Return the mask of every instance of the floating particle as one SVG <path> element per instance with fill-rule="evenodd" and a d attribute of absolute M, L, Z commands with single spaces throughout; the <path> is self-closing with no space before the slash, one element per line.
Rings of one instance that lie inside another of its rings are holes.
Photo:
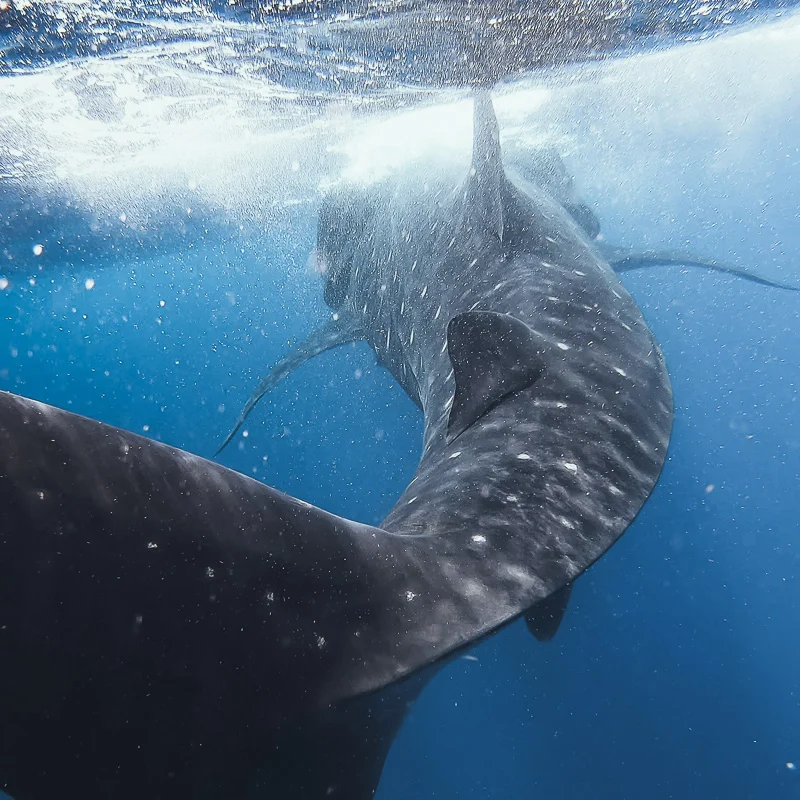
<path fill-rule="evenodd" d="M 42 244 L 35 244 L 32 249 L 35 256 L 39 256 L 43 253 L 44 247 Z"/>
<path fill-rule="evenodd" d="M 94 288 L 95 284 L 95 280 L 92 278 L 87 278 L 84 284 L 86 290 L 91 290 Z"/>

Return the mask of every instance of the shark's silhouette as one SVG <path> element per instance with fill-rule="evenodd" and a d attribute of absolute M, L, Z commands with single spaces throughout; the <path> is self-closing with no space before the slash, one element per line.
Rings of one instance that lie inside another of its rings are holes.
<path fill-rule="evenodd" d="M 328 197 L 320 213 L 318 247 L 325 270 L 325 299 L 339 317 L 311 338 L 284 370 L 327 347 L 354 338 L 364 338 L 425 415 L 423 455 L 413 480 L 379 528 L 341 519 L 201 458 L 14 395 L 0 394 L 0 684 L 0 784 L 19 800 L 53 800 L 68 790 L 90 800 L 245 798 L 365 800 L 373 795 L 388 748 L 415 694 L 446 659 L 522 615 L 538 638 L 548 639 L 558 626 L 573 581 L 611 546 L 633 521 L 659 478 L 672 426 L 672 393 L 661 353 L 636 304 L 573 216 L 540 187 L 510 180 L 503 167 L 497 125 L 488 93 L 476 93 L 473 165 L 461 183 L 343 189 Z"/>

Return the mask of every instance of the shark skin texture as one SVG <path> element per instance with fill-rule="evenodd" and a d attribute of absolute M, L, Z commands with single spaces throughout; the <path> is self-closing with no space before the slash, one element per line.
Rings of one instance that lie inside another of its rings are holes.
<path fill-rule="evenodd" d="M 508 178 L 503 166 L 498 127 L 488 92 L 476 93 L 473 163 L 460 178 L 343 189 L 328 197 L 320 212 L 318 248 L 325 271 L 325 299 L 341 320 L 286 357 L 279 378 L 314 354 L 354 338 L 364 339 L 425 415 L 422 455 L 415 476 L 379 528 L 342 519 L 199 457 L 10 393 L 0 395 L 0 679 L 12 691 L 0 693 L 0 786 L 18 800 L 48 800 L 73 789 L 89 800 L 245 798 L 369 800 L 375 793 L 384 759 L 409 707 L 429 678 L 449 659 L 522 615 L 536 638 L 550 639 L 563 616 L 572 582 L 619 539 L 645 503 L 664 465 L 672 424 L 672 394 L 661 352 L 635 303 L 575 219 L 542 188 Z M 273 387 L 268 375 L 256 395 Z"/>

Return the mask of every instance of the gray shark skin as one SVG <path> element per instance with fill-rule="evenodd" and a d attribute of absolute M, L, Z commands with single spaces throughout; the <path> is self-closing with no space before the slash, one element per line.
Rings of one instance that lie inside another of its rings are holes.
<path fill-rule="evenodd" d="M 672 396 L 662 356 L 636 305 L 571 216 L 544 191 L 510 182 L 503 171 L 496 120 L 487 93 L 476 96 L 474 160 L 468 177 L 455 183 L 356 189 L 331 196 L 320 213 L 319 249 L 326 268 L 325 300 L 368 344 L 425 414 L 423 454 L 415 477 L 379 529 L 342 519 L 204 459 L 33 401 L 0 392 L 0 683 L 14 690 L 0 693 L 0 786 L 19 800 L 51 800 L 73 789 L 89 800 L 201 800 L 234 797 L 303 800 L 367 800 L 373 797 L 390 743 L 423 684 L 449 658 L 522 615 L 537 638 L 550 638 L 562 617 L 572 582 L 611 546 L 632 522 L 656 483 L 665 460 L 672 422 Z M 343 340 L 342 330 L 317 337 L 286 360 L 291 366 Z"/>

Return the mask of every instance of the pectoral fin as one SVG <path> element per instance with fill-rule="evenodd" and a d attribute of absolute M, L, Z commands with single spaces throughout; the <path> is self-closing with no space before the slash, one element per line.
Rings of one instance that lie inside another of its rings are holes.
<path fill-rule="evenodd" d="M 665 266 L 687 266 L 704 268 L 709 270 L 732 275 L 761 285 L 794 291 L 800 291 L 800 287 L 784 283 L 763 277 L 750 271 L 720 262 L 715 259 L 709 259 L 675 251 L 666 251 L 652 250 L 638 251 L 597 241 L 596 245 L 602 255 L 616 272 L 623 272 L 650 267 Z"/>
<path fill-rule="evenodd" d="M 540 377 L 544 368 L 537 337 L 528 325 L 512 316 L 493 312 L 470 311 L 458 315 L 449 322 L 447 333 L 448 351 L 453 368 L 456 388 L 448 424 L 448 440 L 452 441 L 507 396 L 528 386 Z"/>
<path fill-rule="evenodd" d="M 363 339 L 364 334 L 355 321 L 346 314 L 337 314 L 334 318 L 313 332 L 308 337 L 279 360 L 261 381 L 245 405 L 237 420 L 235 425 L 215 454 L 218 455 L 231 441 L 261 398 L 294 370 L 312 358 L 338 346 Z"/>

